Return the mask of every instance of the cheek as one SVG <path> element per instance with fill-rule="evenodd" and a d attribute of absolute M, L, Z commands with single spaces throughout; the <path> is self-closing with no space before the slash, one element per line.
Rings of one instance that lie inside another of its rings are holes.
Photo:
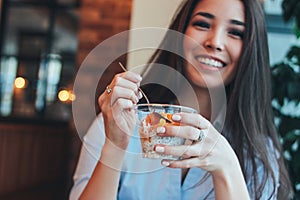
<path fill-rule="evenodd" d="M 184 55 L 186 55 L 193 52 L 194 51 L 200 51 L 198 50 L 204 51 L 204 48 L 202 47 L 204 35 L 199 33 L 197 34 L 192 31 L 188 31 L 188 29 L 185 34 L 185 36 L 183 40 L 183 49 Z"/>
<path fill-rule="evenodd" d="M 182 44 L 183 50 L 183 54 L 185 63 L 186 62 L 190 62 L 188 61 L 192 62 L 192 57 L 193 59 L 192 52 L 195 47 L 190 41 L 191 40 L 189 40 L 185 38 L 183 41 L 183 46 Z"/>
<path fill-rule="evenodd" d="M 183 53 L 185 57 L 186 55 L 186 50 L 189 46 L 188 41 L 187 43 L 186 36 L 183 40 L 182 49 L 183 47 Z"/>
<path fill-rule="evenodd" d="M 238 43 L 230 45 L 229 48 L 231 49 L 229 49 L 231 56 L 232 61 L 235 65 L 237 63 L 240 58 L 240 57 L 242 53 L 242 44 L 243 43 L 239 42 Z"/>
<path fill-rule="evenodd" d="M 194 48 L 194 47 L 192 43 L 190 38 L 188 37 L 184 37 L 183 42 L 183 52 L 186 57 L 188 53 L 188 52 Z"/>
<path fill-rule="evenodd" d="M 225 86 L 226 85 L 230 83 L 234 78 L 236 74 L 237 68 L 239 67 L 238 64 L 242 51 L 242 47 L 240 46 L 234 46 L 237 48 L 232 48 L 230 52 L 231 52 L 231 65 L 229 65 L 227 69 L 224 72 L 222 76 L 224 81 Z"/>
<path fill-rule="evenodd" d="M 222 76 L 223 78 L 224 85 L 229 85 L 227 84 L 231 83 L 235 76 L 237 69 L 236 71 L 237 67 L 236 65 L 233 70 L 229 71 Z"/>

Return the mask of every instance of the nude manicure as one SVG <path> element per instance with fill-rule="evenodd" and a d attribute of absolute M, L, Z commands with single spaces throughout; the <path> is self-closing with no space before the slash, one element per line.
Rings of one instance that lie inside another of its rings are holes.
<path fill-rule="evenodd" d="M 172 114 L 172 119 L 175 121 L 180 121 L 181 120 L 181 116 L 179 115 L 174 114 L 173 116 Z"/>

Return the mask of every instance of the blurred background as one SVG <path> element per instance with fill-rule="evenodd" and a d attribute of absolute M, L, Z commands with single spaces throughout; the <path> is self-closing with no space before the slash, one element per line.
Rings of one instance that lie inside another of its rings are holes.
<path fill-rule="evenodd" d="M 72 116 L 72 102 L 76 101 L 76 94 L 73 90 L 73 84 L 77 70 L 90 51 L 104 40 L 116 34 L 133 28 L 150 27 L 166 27 L 176 8 L 183 0 L 154 0 L 148 1 L 138 0 L 9 0 L 0 0 L 0 199 L 7 200 L 34 199 L 68 199 L 68 194 L 72 184 L 72 179 L 79 153 L 81 141 L 76 132 L 85 132 L 93 119 L 83 113 L 80 119 L 83 125 L 79 131 L 75 128 Z M 300 13 L 300 4 L 298 0 L 265 0 L 264 5 L 269 39 L 274 91 L 273 100 L 274 111 L 276 115 L 275 119 L 285 151 L 285 156 L 290 172 L 294 187 L 299 196 L 300 186 L 300 154 L 299 150 L 300 134 L 300 107 L 299 103 L 300 95 L 300 70 L 299 29 L 297 24 Z M 105 72 L 99 81 L 95 97 L 84 99 L 80 110 L 84 111 L 88 106 L 95 103 L 97 96 L 101 93 L 114 75 L 122 70 L 113 62 Z M 121 56 L 117 61 L 132 67 L 145 63 L 152 51 L 147 49 Z M 130 35 L 119 43 L 112 43 L 106 50 L 113 53 L 114 49 L 133 46 L 136 40 L 131 39 L 139 36 Z M 89 88 L 90 80 L 88 76 L 82 82 L 82 88 Z M 95 104 L 95 112 L 100 111 Z M 286 4 L 282 10 L 282 3 Z"/>

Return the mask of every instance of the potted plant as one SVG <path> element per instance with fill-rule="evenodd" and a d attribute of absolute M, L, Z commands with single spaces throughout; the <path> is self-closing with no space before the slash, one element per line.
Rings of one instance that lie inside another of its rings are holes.
<path fill-rule="evenodd" d="M 291 46 L 283 60 L 279 63 L 272 66 L 272 80 L 273 92 L 272 103 L 274 111 L 276 124 L 278 128 L 284 151 L 284 155 L 287 165 L 292 183 L 295 193 L 295 199 L 300 199 L 300 46 L 295 45 Z M 300 35 L 300 0 L 284 0 L 282 4 L 283 14 L 283 18 L 285 22 L 295 19 L 294 32 L 299 41 Z"/>

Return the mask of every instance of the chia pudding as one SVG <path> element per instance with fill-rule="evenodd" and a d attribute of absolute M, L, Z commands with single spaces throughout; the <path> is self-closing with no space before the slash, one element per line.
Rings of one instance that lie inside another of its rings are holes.
<path fill-rule="evenodd" d="M 142 148 L 143 157 L 146 158 L 151 158 L 155 159 L 159 158 L 164 159 L 177 159 L 179 158 L 171 155 L 166 155 L 158 153 L 154 150 L 154 146 L 157 144 L 174 145 L 183 145 L 185 141 L 185 139 L 178 137 L 162 137 L 157 135 L 157 130 L 156 132 L 157 127 L 162 126 L 179 126 L 180 124 L 176 122 L 166 122 L 166 120 L 162 118 L 156 117 L 158 116 L 152 113 L 149 113 L 140 123 L 138 129 L 139 127 L 139 131 Z M 161 116 L 166 117 L 170 120 L 172 114 L 168 113 L 159 113 Z"/>
<path fill-rule="evenodd" d="M 164 104 L 138 104 L 135 108 L 136 113 L 138 118 L 138 128 L 142 149 L 142 154 L 144 158 L 159 159 L 171 159 L 175 160 L 180 158 L 179 157 L 168 155 L 163 154 L 159 153 L 154 150 L 155 145 L 159 144 L 179 146 L 177 145 L 183 145 L 185 142 L 185 138 L 165 136 L 164 137 L 157 135 L 157 128 L 161 126 L 180 126 L 180 123 L 172 120 L 172 115 L 176 113 L 182 113 L 180 112 L 191 113 L 198 113 L 195 109 L 183 106 L 178 105 Z"/>

